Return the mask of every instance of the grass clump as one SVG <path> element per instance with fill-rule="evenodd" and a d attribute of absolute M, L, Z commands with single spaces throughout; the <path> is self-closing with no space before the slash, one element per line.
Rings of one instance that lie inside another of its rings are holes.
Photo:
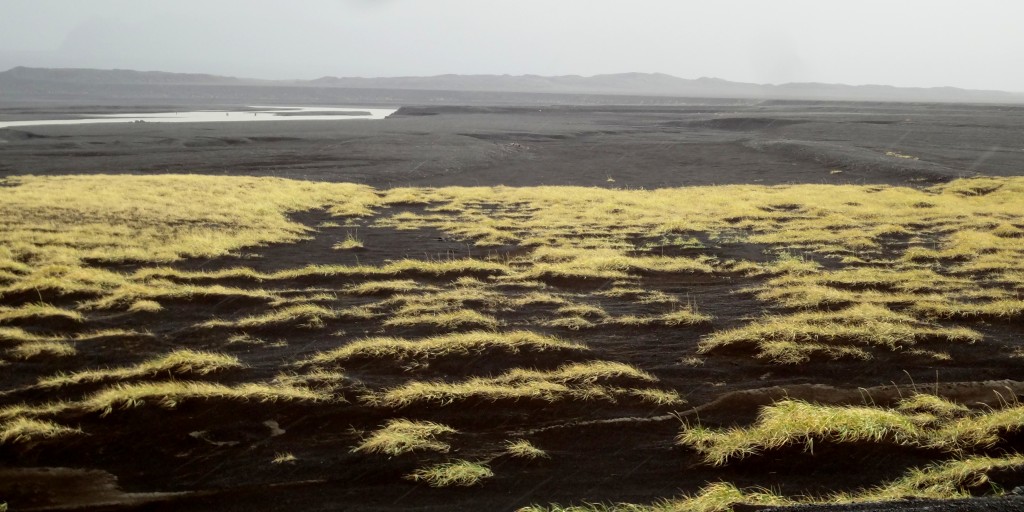
<path fill-rule="evenodd" d="M 405 478 L 418 482 L 424 482 L 433 487 L 448 487 L 455 486 L 468 487 L 480 484 L 483 480 L 493 477 L 493 473 L 487 465 L 483 463 L 458 460 L 453 462 L 445 463 L 417 470 Z"/>
<path fill-rule="evenodd" d="M 595 323 L 581 316 L 567 316 L 546 321 L 542 325 L 546 327 L 558 328 L 562 328 L 575 331 L 583 329 L 589 329 L 598 326 Z"/>
<path fill-rule="evenodd" d="M 324 326 L 325 320 L 337 318 L 340 313 L 327 307 L 314 304 L 299 304 L 278 309 L 265 314 L 246 317 L 236 320 L 213 320 L 205 322 L 200 325 L 207 327 L 256 328 L 294 324 L 309 328 L 320 328 Z"/>
<path fill-rule="evenodd" d="M 386 280 L 384 281 L 367 281 L 359 284 L 346 287 L 343 291 L 348 294 L 363 295 L 391 294 L 396 293 L 407 293 L 431 291 L 436 291 L 438 288 L 418 283 L 413 280 Z"/>
<path fill-rule="evenodd" d="M 19 417 L 0 424 L 0 445 L 7 444 L 19 444 L 32 443 L 83 433 L 80 429 L 63 426 L 49 421 Z"/>
<path fill-rule="evenodd" d="M 757 357 L 783 364 L 796 364 L 806 362 L 814 353 L 823 353 L 833 359 L 848 357 L 867 359 L 871 355 L 857 345 L 877 346 L 896 351 L 922 341 L 938 339 L 949 341 L 974 343 L 981 340 L 981 335 L 971 329 L 960 327 L 943 327 L 926 324 L 912 317 L 875 304 L 859 304 L 839 311 L 820 311 L 800 312 L 788 315 L 769 316 L 743 327 L 714 333 L 702 339 L 699 345 L 699 353 L 705 353 L 721 347 L 739 344 L 755 345 L 759 351 Z"/>
<path fill-rule="evenodd" d="M 16 358 L 21 359 L 29 359 L 41 356 L 60 357 L 67 357 L 76 355 L 77 351 L 73 345 L 65 341 L 49 340 L 42 341 L 31 341 L 22 343 L 8 350 L 7 353 Z"/>
<path fill-rule="evenodd" d="M 85 320 L 84 316 L 80 313 L 76 311 L 60 308 L 49 304 L 41 303 L 28 304 L 18 307 L 14 307 L 0 306 L 0 323 L 30 319 L 52 319 L 59 318 L 76 322 L 81 322 Z"/>
<path fill-rule="evenodd" d="M 294 454 L 286 452 L 280 452 L 275 454 L 275 457 L 270 461 L 274 464 L 293 464 L 299 460 Z"/>
<path fill-rule="evenodd" d="M 377 337 L 356 341 L 334 350 L 318 354 L 303 362 L 311 364 L 343 364 L 348 361 L 364 359 L 387 359 L 399 361 L 419 360 L 484 353 L 488 351 L 499 350 L 510 353 L 517 353 L 521 351 L 541 352 L 558 350 L 571 351 L 586 351 L 586 346 L 555 337 L 542 335 L 527 331 L 496 332 L 488 331 L 471 331 L 473 332 L 447 334 L 416 340 L 388 337 Z"/>
<path fill-rule="evenodd" d="M 158 302 L 153 300 L 142 299 L 134 302 L 127 310 L 131 312 L 137 312 L 154 313 L 162 311 L 163 309 L 162 305 Z"/>
<path fill-rule="evenodd" d="M 457 431 L 447 426 L 432 422 L 416 422 L 404 419 L 396 419 L 388 422 L 384 427 L 374 432 L 352 451 L 356 452 L 385 454 L 391 456 L 396 456 L 415 451 L 432 451 L 445 453 L 450 449 L 450 445 L 438 440 L 438 436 L 457 433 Z"/>
<path fill-rule="evenodd" d="M 998 471 L 1018 471 L 1024 468 L 1024 454 L 1011 454 L 1001 457 L 976 456 L 942 462 L 923 468 L 914 468 L 907 475 L 888 484 L 856 495 L 842 494 L 834 496 L 830 501 L 838 503 L 891 501 L 910 498 L 941 499 L 945 500 L 970 497 L 973 493 L 988 491 L 999 487 L 989 480 L 991 474 Z"/>
<path fill-rule="evenodd" d="M 767 506 L 783 506 L 796 504 L 793 501 L 763 489 L 752 489 L 742 490 L 728 482 L 716 482 L 703 487 L 696 495 L 662 500 L 650 505 L 644 505 L 628 503 L 604 504 L 591 504 L 571 506 L 552 505 L 547 507 L 534 505 L 518 509 L 517 512 L 732 512 L 736 505 Z"/>
<path fill-rule="evenodd" d="M 527 440 L 523 439 L 519 439 L 514 441 L 507 441 L 505 444 L 505 453 L 513 457 L 522 459 L 533 460 L 543 458 L 550 458 L 549 454 L 543 450 L 535 446 Z"/>
<path fill-rule="evenodd" d="M 611 379 L 637 381 L 649 383 L 658 380 L 649 374 L 627 364 L 605 361 L 592 362 L 567 364 L 551 371 L 545 371 L 516 368 L 494 377 L 479 377 L 460 382 L 412 381 L 398 387 L 367 395 L 364 400 L 371 405 L 396 408 L 406 407 L 414 404 L 431 403 L 443 405 L 471 399 L 479 399 L 491 401 L 527 399 L 554 402 L 565 400 L 592 400 L 601 399 L 614 402 L 617 397 L 633 396 L 646 400 L 654 399 L 656 394 L 638 394 L 633 390 L 600 384 Z M 657 397 L 659 403 L 681 403 L 681 399 L 673 392 L 665 391 L 663 396 Z"/>
<path fill-rule="evenodd" d="M 390 327 L 412 327 L 423 326 L 446 329 L 475 328 L 485 328 L 496 329 L 499 325 L 498 320 L 492 316 L 468 309 L 458 309 L 449 311 L 414 313 L 406 315 L 394 316 L 384 321 L 383 325 Z"/>
<path fill-rule="evenodd" d="M 1005 435 L 1017 432 L 1024 431 L 1024 405 L 1019 404 L 996 410 L 987 411 L 981 414 L 971 415 L 959 418 L 946 424 L 934 434 L 932 444 L 944 447 L 971 448 L 989 448 L 1001 442 Z"/>
<path fill-rule="evenodd" d="M 277 384 L 251 383 L 229 386 L 213 383 L 189 381 L 163 381 L 114 385 L 89 396 L 80 402 L 71 403 L 68 407 L 107 415 L 117 409 L 128 409 L 142 406 L 151 402 L 165 408 L 174 408 L 180 403 L 188 400 L 211 399 L 220 399 L 255 402 L 300 401 L 317 402 L 331 400 L 330 396 L 325 393 L 302 387 Z"/>
<path fill-rule="evenodd" d="M 859 442 L 905 444 L 917 443 L 924 435 L 921 425 L 909 417 L 895 411 L 869 407 L 845 406 L 841 407 L 816 405 L 796 400 L 785 400 L 768 407 L 763 408 L 755 425 L 748 428 L 734 428 L 722 431 L 709 430 L 702 427 L 688 427 L 678 436 L 678 443 L 692 448 L 699 452 L 709 464 L 722 465 L 732 459 L 741 459 L 766 450 L 772 450 L 791 445 L 803 444 L 806 451 L 813 451 L 814 442 L 853 443 Z"/>
<path fill-rule="evenodd" d="M 351 233 L 347 233 L 346 237 L 344 240 L 333 245 L 332 248 L 338 250 L 349 250 L 360 249 L 364 248 L 363 241 L 358 238 L 358 237 Z"/>
<path fill-rule="evenodd" d="M 115 380 L 123 380 L 167 374 L 176 375 L 185 375 L 189 374 L 204 375 L 225 370 L 239 368 L 243 366 L 236 357 L 224 354 L 209 353 L 185 349 L 175 351 L 163 356 L 151 359 L 132 367 L 77 372 L 67 375 L 58 375 L 40 379 L 38 385 L 45 387 L 57 387 Z"/>
<path fill-rule="evenodd" d="M 898 410 L 904 413 L 922 413 L 931 414 L 941 418 L 950 418 L 967 414 L 970 410 L 965 406 L 936 395 L 924 393 L 916 393 L 911 396 L 900 401 L 897 407 Z"/>

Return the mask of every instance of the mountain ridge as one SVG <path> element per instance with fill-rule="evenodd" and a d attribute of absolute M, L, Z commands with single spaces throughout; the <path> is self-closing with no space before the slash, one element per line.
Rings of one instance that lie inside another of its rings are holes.
<path fill-rule="evenodd" d="M 781 84 L 764 84 L 737 82 L 711 77 L 688 79 L 662 73 L 643 73 L 637 72 L 602 74 L 590 76 L 572 75 L 545 76 L 541 75 L 447 74 L 427 76 L 369 77 L 346 77 L 326 76 L 310 80 L 267 80 L 194 73 L 181 73 L 119 69 L 106 70 L 85 68 L 38 68 L 19 66 L 0 73 L 0 93 L 4 88 L 15 91 L 50 84 L 93 86 L 112 85 L 151 85 L 155 86 L 202 85 L 318 87 L 323 88 L 483 92 L 583 94 L 684 97 L 804 100 L 940 102 L 1023 103 L 1024 93 L 951 87 L 899 87 L 888 85 L 854 85 L 812 82 L 797 82 Z"/>

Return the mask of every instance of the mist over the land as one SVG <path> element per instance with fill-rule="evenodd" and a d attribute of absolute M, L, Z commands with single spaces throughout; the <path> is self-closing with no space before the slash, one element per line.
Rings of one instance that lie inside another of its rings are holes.
<path fill-rule="evenodd" d="M 808 0 L 695 2 L 659 0 L 624 2 L 608 0 L 518 1 L 307 0 L 300 3 L 263 0 L 148 2 L 105 0 L 72 3 L 61 0 L 5 0 L 0 21 L 0 71 L 14 67 L 129 69 L 210 74 L 268 79 L 315 79 L 321 77 L 379 77 L 495 74 L 558 76 L 628 73 L 662 73 L 683 78 L 714 77 L 737 82 L 763 84 L 810 82 L 909 87 L 947 87 L 1024 92 L 1024 68 L 1015 65 L 1024 42 L 1018 23 L 1024 16 L 1024 5 L 994 0 L 972 2 L 909 0 L 904 1 L 818 2 Z"/>

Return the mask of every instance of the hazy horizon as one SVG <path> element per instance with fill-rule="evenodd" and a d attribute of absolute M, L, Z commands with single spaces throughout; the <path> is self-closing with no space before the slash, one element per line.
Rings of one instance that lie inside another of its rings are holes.
<path fill-rule="evenodd" d="M 469 0 L 306 0 L 299 9 L 276 0 L 224 0 L 211 5 L 193 0 L 157 5 L 124 0 L 99 0 L 71 3 L 54 0 L 7 0 L 0 24 L 0 71 L 15 67 L 63 67 L 199 73 L 262 79 L 312 79 L 322 77 L 389 77 L 464 74 L 580 76 L 634 72 L 662 73 L 683 78 L 714 77 L 732 81 L 765 84 L 810 82 L 909 87 L 953 87 L 1024 92 L 1024 69 L 1012 65 L 1024 43 L 1024 33 L 1014 27 L 1024 13 L 1024 6 L 989 0 L 966 4 L 952 1 L 848 2 L 779 1 L 770 3 L 743 0 L 703 3 L 656 0 L 629 3 L 606 0 L 565 0 L 555 3 L 536 0 L 473 2 Z"/>

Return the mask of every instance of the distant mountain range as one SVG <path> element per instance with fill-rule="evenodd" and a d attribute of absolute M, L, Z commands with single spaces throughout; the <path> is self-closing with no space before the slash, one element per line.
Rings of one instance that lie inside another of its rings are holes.
<path fill-rule="evenodd" d="M 815 83 L 792 83 L 777 85 L 735 82 L 714 78 L 686 79 L 659 73 L 628 73 L 597 75 L 586 77 L 576 75 L 556 76 L 521 75 L 444 75 L 425 77 L 390 77 L 386 78 L 324 77 L 313 80 L 260 80 L 208 75 L 126 70 L 60 69 L 17 67 L 0 73 L 0 97 L 57 89 L 63 91 L 76 87 L 90 88 L 106 86 L 152 86 L 157 87 L 180 86 L 297 87 L 335 89 L 532 93 L 585 94 L 706 98 L 807 100 L 934 102 L 1024 103 L 1024 93 L 984 90 L 972 90 L 949 87 L 909 88 L 878 85 L 850 85 Z"/>

